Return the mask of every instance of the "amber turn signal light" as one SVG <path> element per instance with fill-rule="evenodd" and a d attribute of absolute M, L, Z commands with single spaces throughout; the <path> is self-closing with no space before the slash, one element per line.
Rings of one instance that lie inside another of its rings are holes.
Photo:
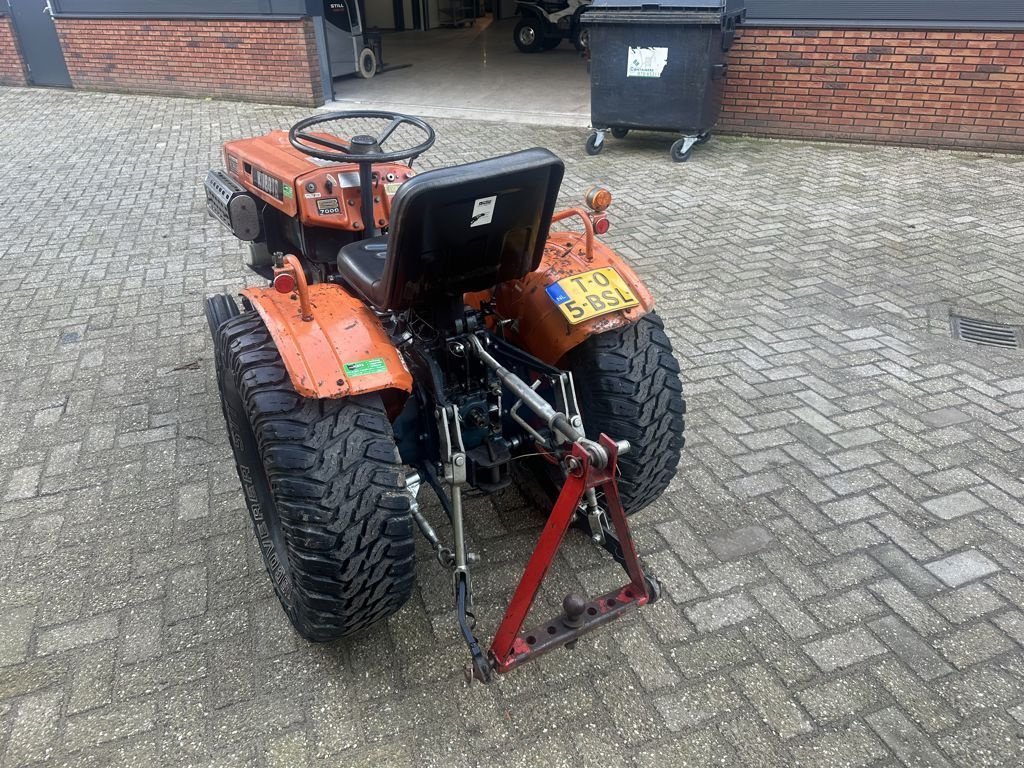
<path fill-rule="evenodd" d="M 592 210 L 596 212 L 601 212 L 607 209 L 612 203 L 612 196 L 610 192 L 607 188 L 600 186 L 594 186 L 589 189 L 585 197 L 585 204 Z"/>

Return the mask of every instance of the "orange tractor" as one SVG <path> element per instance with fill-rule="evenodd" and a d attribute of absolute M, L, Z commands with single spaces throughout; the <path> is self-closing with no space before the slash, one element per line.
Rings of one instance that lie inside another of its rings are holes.
<path fill-rule="evenodd" d="M 418 118 L 382 111 L 321 114 L 265 136 L 226 143 L 223 170 L 211 170 L 205 183 L 208 211 L 251 247 L 250 267 L 270 283 L 241 291 L 241 310 L 226 293 L 207 297 L 206 312 L 214 342 L 218 384 L 237 470 L 265 564 L 284 610 L 300 635 L 312 641 L 331 641 L 384 619 L 399 609 L 411 594 L 415 578 L 414 533 L 418 527 L 451 577 L 458 621 L 471 655 L 467 677 L 487 681 L 550 649 L 574 644 L 581 635 L 659 596 L 660 584 L 639 562 L 626 519 L 661 495 L 674 473 L 683 443 L 684 403 L 677 364 L 650 294 L 628 264 L 596 238 L 608 228 L 609 191 L 592 188 L 584 206 L 555 211 L 564 164 L 548 150 L 532 149 L 479 162 L 416 173 L 412 162 L 434 144 L 434 130 Z M 463 506 L 465 492 L 494 493 L 517 481 L 548 513 L 548 520 L 487 652 L 474 635 L 470 571 L 485 564 L 467 550 Z M 540 585 L 568 527 L 576 526 L 624 567 L 629 582 L 605 595 L 566 595 L 561 614 L 533 628 L 522 628 Z M 417 508 L 417 494 L 423 484 L 434 490 L 451 523 L 446 544 Z M 551 231 L 552 224 L 572 218 L 583 228 Z"/>

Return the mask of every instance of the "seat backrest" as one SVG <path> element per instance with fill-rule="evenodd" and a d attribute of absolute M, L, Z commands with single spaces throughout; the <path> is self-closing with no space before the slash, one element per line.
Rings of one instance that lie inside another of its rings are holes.
<path fill-rule="evenodd" d="M 539 266 L 564 171 L 564 163 L 547 149 L 536 148 L 478 162 L 424 172 L 403 183 L 392 203 L 384 290 L 388 308 L 395 311 L 459 296 L 466 292 L 485 290 L 503 281 L 520 278 Z"/>

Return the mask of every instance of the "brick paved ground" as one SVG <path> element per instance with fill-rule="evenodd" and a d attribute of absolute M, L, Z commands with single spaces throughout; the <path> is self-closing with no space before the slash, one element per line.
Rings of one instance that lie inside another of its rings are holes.
<path fill-rule="evenodd" d="M 691 416 L 684 465 L 669 495 L 637 519 L 640 543 L 669 588 L 662 604 L 491 686 L 464 689 L 442 574 L 423 556 L 421 589 L 393 621 L 343 643 L 314 647 L 297 640 L 276 605 L 251 540 L 219 415 L 201 300 L 205 293 L 241 284 L 240 246 L 205 217 L 199 184 L 223 140 L 286 125 L 301 112 L 252 105 L 31 90 L 0 90 L 2 305 L 5 331 L 0 342 L 0 760 L 5 765 L 499 765 L 1020 765 L 1024 751 L 1024 355 L 966 347 L 947 339 L 950 308 L 1022 322 L 1024 158 L 743 140 L 711 142 L 686 167 L 670 164 L 662 138 L 612 143 L 599 159 L 585 157 L 581 131 L 442 122 L 431 164 L 452 163 L 540 143 L 567 159 L 564 201 L 575 200 L 590 180 L 606 180 L 616 191 L 612 239 L 651 282 L 686 370 Z M 509 494 L 470 510 L 473 545 L 486 556 L 476 575 L 484 627 L 491 628 L 540 520 Z M 603 589 L 620 576 L 575 539 L 560 558 L 547 605 L 569 588 Z"/>

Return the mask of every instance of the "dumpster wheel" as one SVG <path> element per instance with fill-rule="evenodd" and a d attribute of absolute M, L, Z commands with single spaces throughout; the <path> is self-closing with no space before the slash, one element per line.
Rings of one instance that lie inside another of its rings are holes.
<path fill-rule="evenodd" d="M 587 154 L 593 156 L 598 154 L 604 149 L 604 135 L 602 131 L 596 131 L 588 137 L 585 147 Z"/>
<path fill-rule="evenodd" d="M 670 149 L 670 154 L 673 161 L 678 162 L 684 162 L 688 161 L 693 152 L 693 149 L 697 142 L 696 137 L 688 137 L 680 139 L 673 143 Z"/>
<path fill-rule="evenodd" d="M 611 133 L 614 138 L 619 139 L 625 139 L 629 132 L 628 128 L 617 127 L 611 129 Z"/>

